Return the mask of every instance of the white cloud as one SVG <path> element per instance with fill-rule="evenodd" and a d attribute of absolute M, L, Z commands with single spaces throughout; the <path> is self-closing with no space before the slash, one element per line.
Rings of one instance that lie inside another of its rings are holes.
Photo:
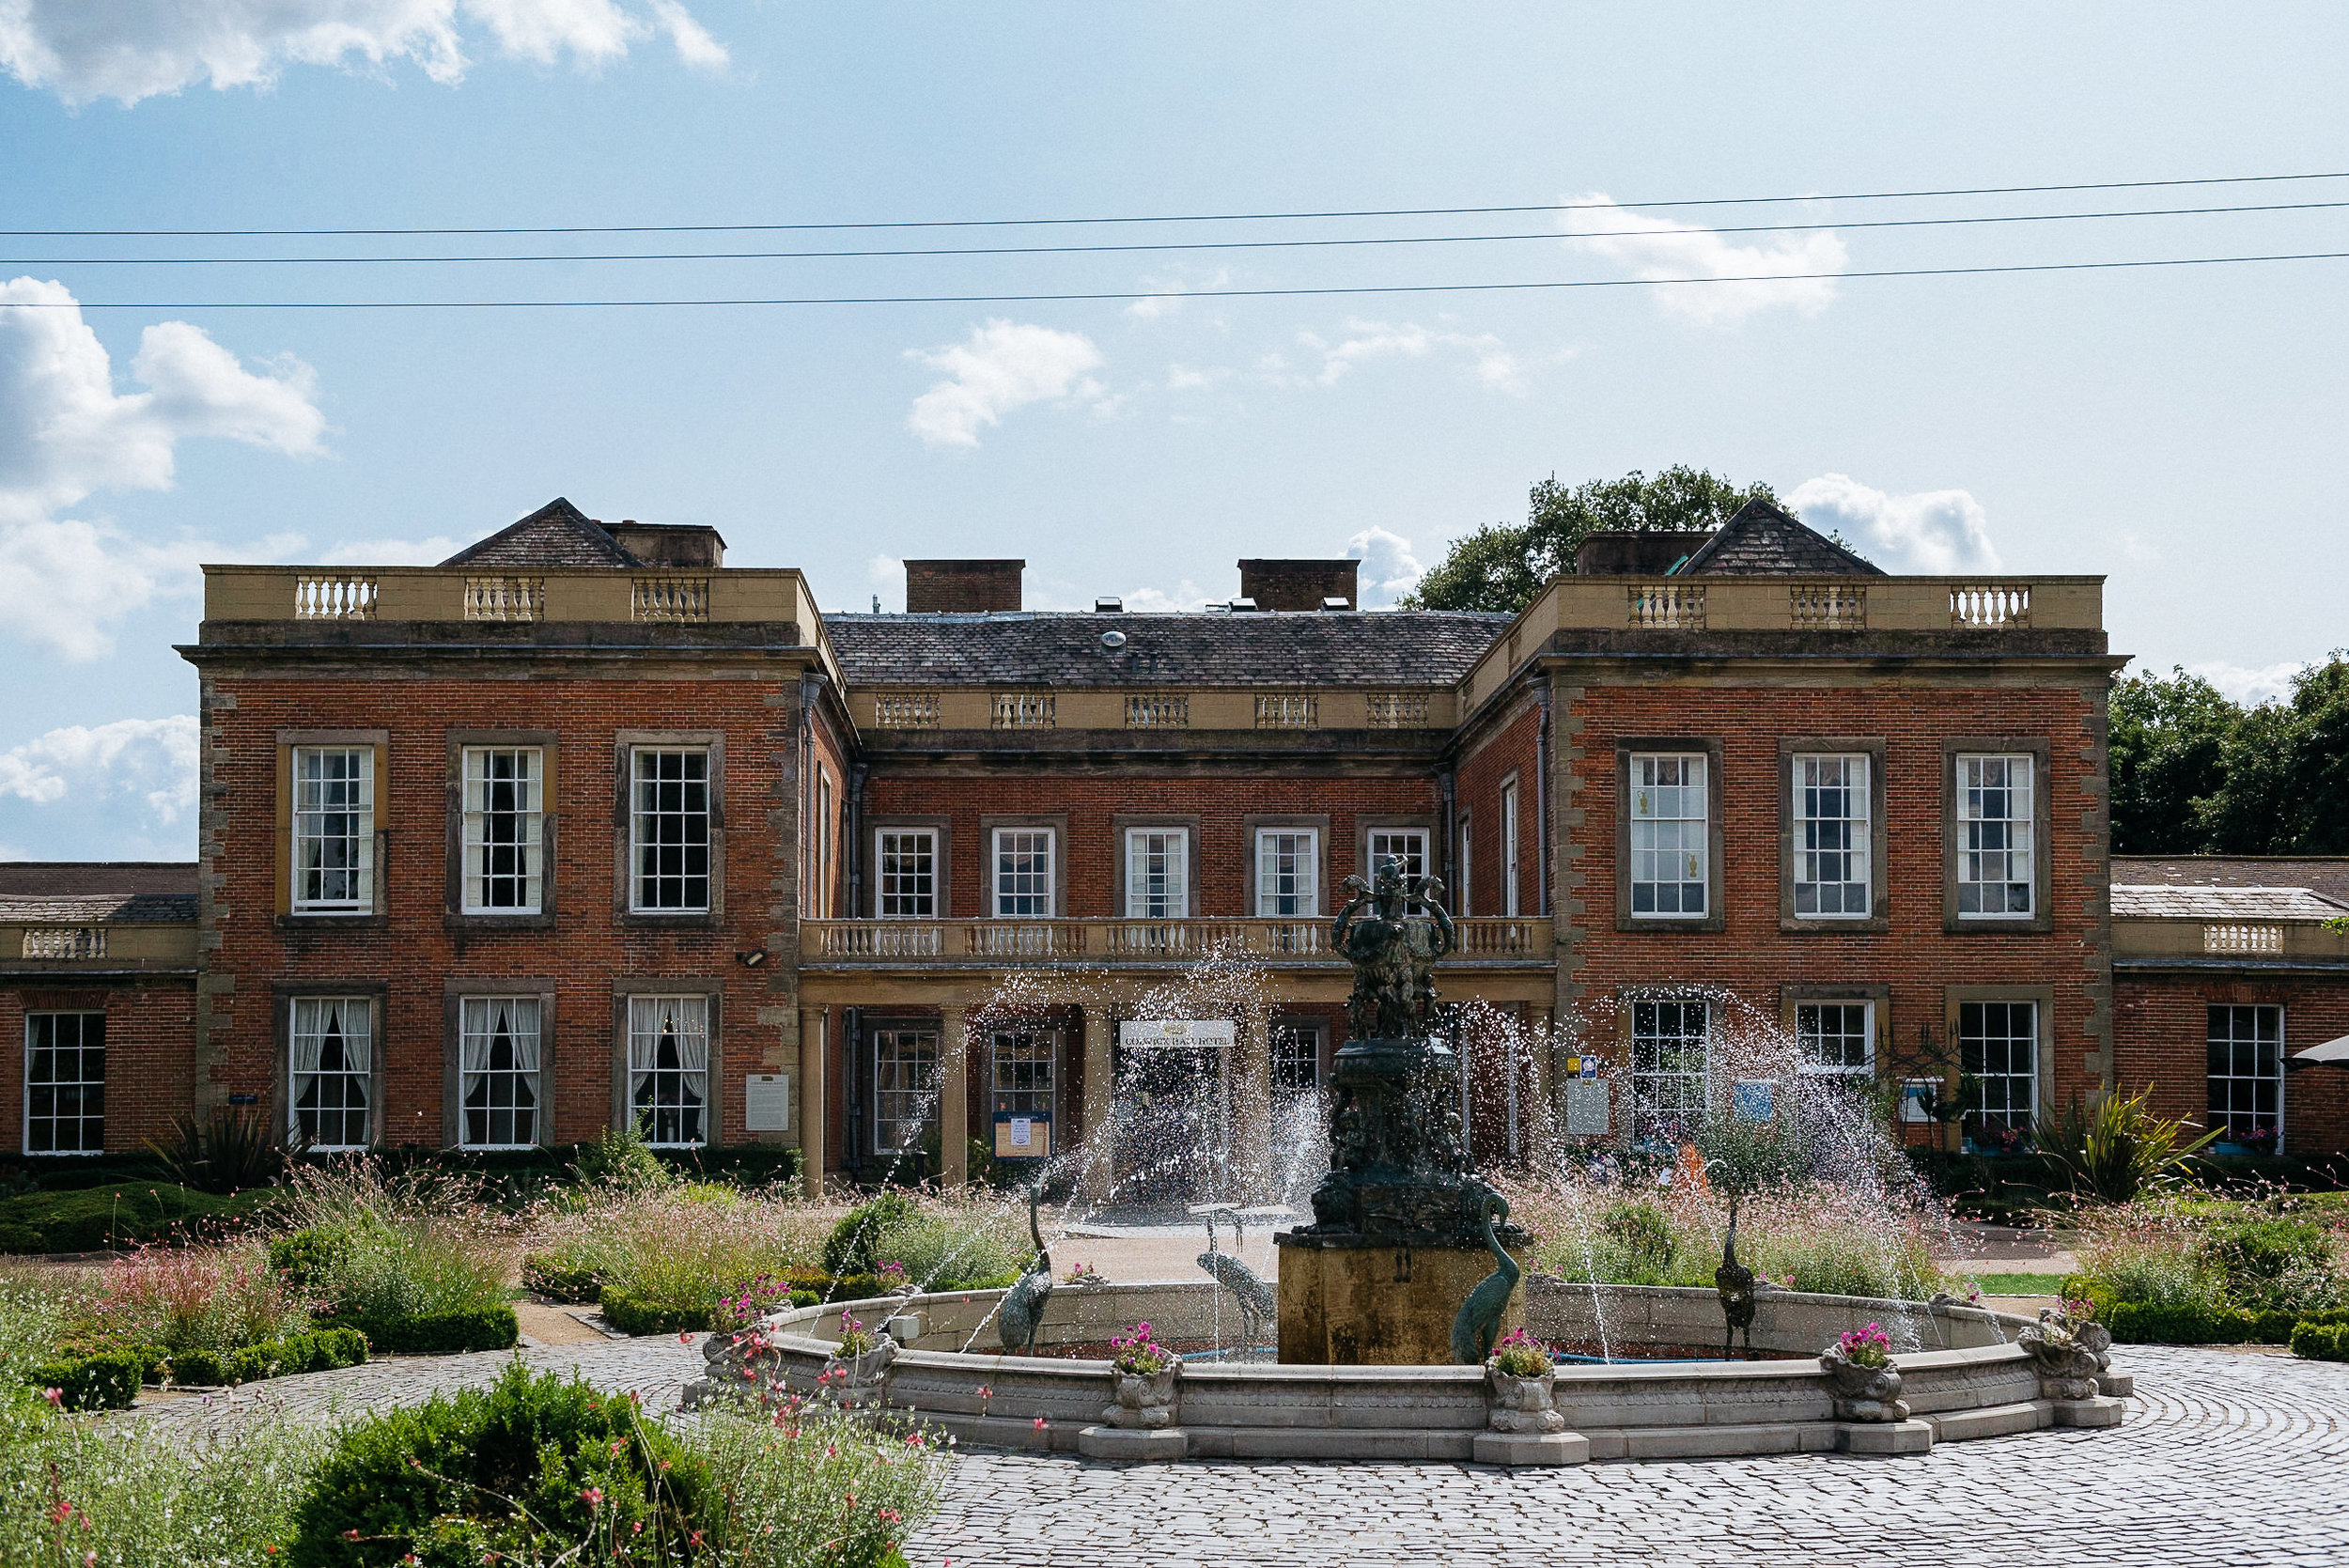
<path fill-rule="evenodd" d="M 472 25 L 486 30 L 490 43 L 506 54 L 549 64 L 567 54 L 584 68 L 616 59 L 655 31 L 665 32 L 687 65 L 714 70 L 726 64 L 726 53 L 677 0 L 648 0 L 649 17 L 615 0 L 0 0 L 0 68 L 29 87 L 53 89 L 69 103 L 113 97 L 127 104 L 206 81 L 216 89 L 270 86 L 288 66 L 362 66 L 378 70 L 404 59 L 444 85 L 461 80 L 468 67 L 466 34 Z"/>
<path fill-rule="evenodd" d="M 1180 364 L 1170 364 L 1164 385 L 1168 392 L 1202 392 L 1211 390 L 1230 378 L 1232 371 L 1221 367 L 1212 367 L 1204 371 L 1191 368 Z"/>
<path fill-rule="evenodd" d="M 2223 662 L 2211 662 L 2186 666 L 2188 673 L 2205 679 L 2232 700 L 2251 706 L 2290 698 L 2295 677 L 2308 668 L 2308 661 L 2286 661 L 2261 667 L 2244 667 Z"/>
<path fill-rule="evenodd" d="M 1233 276 L 1228 269 L 1220 269 L 1197 283 L 1180 275 L 1144 278 L 1142 284 L 1155 292 L 1127 304 L 1124 314 L 1136 319 L 1155 320 L 1175 316 L 1183 310 L 1186 296 L 1197 292 L 1213 292 L 1229 288 Z"/>
<path fill-rule="evenodd" d="M 1313 380 L 1323 386 L 1331 385 L 1360 366 L 1382 360 L 1423 358 L 1438 349 L 1465 353 L 1471 361 L 1470 375 L 1489 389 L 1522 396 L 1529 389 L 1525 367 L 1497 336 L 1427 328 L 1417 324 L 1348 319 L 1340 339 L 1334 344 L 1309 331 L 1298 333 L 1298 343 L 1321 357 L 1321 366 Z M 1270 355 L 1265 367 L 1276 375 L 1286 366 Z"/>
<path fill-rule="evenodd" d="M 90 659 L 107 650 L 104 624 L 193 581 L 196 556 L 212 551 L 192 541 L 160 545 L 131 540 L 109 524 L 56 516 L 101 490 L 164 489 L 173 482 L 176 443 L 194 436 L 228 439 L 295 457 L 320 454 L 324 424 L 309 366 L 283 357 L 256 374 L 199 329 L 180 321 L 146 327 L 130 370 L 146 392 L 117 393 L 110 357 L 63 285 L 22 277 L 0 285 L 0 582 L 38 587 L 0 595 L 0 629 L 48 644 L 70 658 Z"/>
<path fill-rule="evenodd" d="M 879 600 L 879 607 L 893 613 L 904 611 L 906 582 L 904 562 L 900 559 L 884 553 L 872 556 L 867 563 L 867 576 L 873 595 Z"/>
<path fill-rule="evenodd" d="M 1084 334 L 998 318 L 972 329 L 966 341 L 930 350 L 910 350 L 908 357 L 946 373 L 948 379 L 936 383 L 913 401 L 908 427 L 928 445 L 977 446 L 980 428 L 998 424 L 1006 413 L 1034 403 L 1082 399 L 1099 407 L 1106 398 L 1105 389 L 1088 374 L 1106 363 L 1097 348 Z"/>
<path fill-rule="evenodd" d="M 1390 607 L 1398 598 L 1417 587 L 1426 568 L 1414 557 L 1410 541 L 1374 525 L 1349 538 L 1346 555 L 1362 563 L 1358 575 L 1358 603 L 1363 608 Z"/>
<path fill-rule="evenodd" d="M 1572 198 L 1581 210 L 1561 214 L 1561 226 L 1571 231 L 1567 247 L 1610 262 L 1637 278 L 1748 278 L 1797 273 L 1837 272 L 1847 267 L 1848 256 L 1842 240 L 1830 232 L 1797 233 L 1741 245 L 1720 234 L 1619 207 L 1602 192 Z M 1806 317 L 1816 315 L 1836 298 L 1836 285 L 1829 277 L 1778 281 L 1702 283 L 1654 289 L 1660 309 L 1703 324 L 1727 327 L 1766 309 L 1790 308 Z"/>
<path fill-rule="evenodd" d="M 1929 575 L 1952 575 L 2001 569 L 2001 560 L 1988 536 L 1984 510 L 1977 500 L 1961 489 L 1896 495 L 1877 490 L 1841 474 L 1828 474 L 1805 481 L 1786 497 L 1789 506 L 1814 529 L 1840 531 L 1861 553 L 1890 572 Z"/>
<path fill-rule="evenodd" d="M 197 798 L 198 724 L 194 715 L 165 718 L 121 720 L 93 727 L 72 726 L 54 730 L 0 753 L 0 793 L 44 806 L 71 799 L 81 803 L 119 797 L 142 798 L 151 817 L 166 825 L 194 811 Z"/>
<path fill-rule="evenodd" d="M 1128 590 L 1123 597 L 1124 609 L 1129 613 L 1197 612 L 1206 603 L 1205 592 L 1191 581 L 1184 579 L 1172 593 L 1153 587 L 1140 587 Z"/>

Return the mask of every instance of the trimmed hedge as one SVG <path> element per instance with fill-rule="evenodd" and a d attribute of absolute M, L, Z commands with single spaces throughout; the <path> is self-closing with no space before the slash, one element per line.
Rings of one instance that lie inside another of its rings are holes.
<path fill-rule="evenodd" d="M 603 1287 L 600 1273 L 593 1267 L 567 1262 L 559 1253 L 533 1253 L 526 1254 L 521 1265 L 521 1282 L 527 1290 L 554 1301 L 576 1304 L 597 1301 Z"/>
<path fill-rule="evenodd" d="M 93 1251 L 161 1238 L 185 1226 L 207 1221 L 220 1222 L 255 1214 L 275 1201 L 277 1195 L 267 1189 L 217 1197 L 163 1182 L 138 1182 L 105 1186 L 70 1192 L 34 1192 L 0 1201 L 0 1252 L 24 1253 Z"/>
<path fill-rule="evenodd" d="M 2304 1320 L 2294 1327 L 2289 1346 L 2295 1356 L 2305 1358 L 2349 1362 L 2349 1323 L 2328 1324 Z"/>
<path fill-rule="evenodd" d="M 604 1286 L 599 1296 L 600 1311 L 606 1321 L 623 1333 L 633 1336 L 702 1331 L 710 1328 L 714 1304 L 684 1308 L 629 1294 L 615 1287 Z"/>
<path fill-rule="evenodd" d="M 55 1359 L 31 1368 L 33 1380 L 39 1388 L 58 1388 L 64 1408 L 78 1410 L 128 1408 L 134 1400 L 150 1363 L 150 1350 L 141 1347 L 108 1350 L 83 1357 Z"/>
<path fill-rule="evenodd" d="M 354 1327 L 337 1327 L 293 1335 L 224 1354 L 201 1350 L 185 1351 L 169 1358 L 174 1381 L 182 1385 L 219 1385 L 262 1381 L 270 1377 L 329 1370 L 366 1362 L 369 1351 L 366 1337 Z"/>
<path fill-rule="evenodd" d="M 307 1290 L 322 1282 L 334 1266 L 350 1252 L 350 1239 L 342 1234 L 314 1227 L 296 1231 L 272 1238 L 268 1247 L 268 1261 L 272 1269 L 285 1276 L 288 1283 L 298 1290 Z"/>
<path fill-rule="evenodd" d="M 371 1353 L 433 1355 L 511 1348 L 520 1339 L 519 1319 L 512 1306 L 501 1303 L 491 1306 L 446 1313 L 378 1320 L 335 1319 L 332 1327 L 352 1328 L 364 1334 Z"/>
<path fill-rule="evenodd" d="M 2252 1311 L 2245 1309 L 2119 1303 L 2100 1312 L 2117 1343 L 2189 1345 L 2221 1343 L 2287 1344 L 2293 1341 L 2297 1326 L 2349 1324 L 2349 1309 L 2329 1309 L 2307 1313 L 2287 1310 Z"/>

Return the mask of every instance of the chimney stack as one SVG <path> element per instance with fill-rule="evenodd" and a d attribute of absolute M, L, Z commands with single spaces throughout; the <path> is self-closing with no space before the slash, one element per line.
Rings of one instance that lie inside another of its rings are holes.
<path fill-rule="evenodd" d="M 1357 608 L 1357 577 L 1360 562 L 1350 559 L 1242 559 L 1237 563 L 1241 575 L 1240 596 L 1266 611 L 1321 611 L 1332 598 L 1343 599 L 1345 609 Z"/>
<path fill-rule="evenodd" d="M 1019 611 L 1021 607 L 1021 576 L 1025 560 L 907 560 L 907 611 L 911 613 L 972 613 Z"/>
<path fill-rule="evenodd" d="M 725 541 L 713 526 L 690 524 L 654 524 L 627 520 L 615 525 L 601 525 L 616 545 L 646 566 L 657 567 L 716 568 L 722 567 Z"/>

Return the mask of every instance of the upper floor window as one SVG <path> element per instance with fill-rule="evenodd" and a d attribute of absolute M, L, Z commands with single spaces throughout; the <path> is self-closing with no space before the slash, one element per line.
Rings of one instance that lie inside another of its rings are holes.
<path fill-rule="evenodd" d="M 1472 818 L 1466 813 L 1462 813 L 1458 824 L 1458 844 L 1452 892 L 1454 914 L 1466 917 L 1471 913 L 1471 888 L 1473 859 Z"/>
<path fill-rule="evenodd" d="M 25 1114 L 23 1147 L 27 1154 L 101 1153 L 104 1145 L 105 1049 L 104 1015 L 100 1012 L 41 1012 L 25 1014 Z"/>
<path fill-rule="evenodd" d="M 292 1131 L 314 1146 L 326 1151 L 366 1149 L 371 1142 L 373 1001 L 368 997 L 295 997 L 291 1006 L 288 1086 L 292 1111 Z"/>
<path fill-rule="evenodd" d="M 1381 865 L 1394 862 L 1408 886 L 1412 879 L 1425 876 L 1428 870 L 1427 833 L 1423 829 L 1376 829 L 1368 834 L 1369 872 L 1374 884 Z"/>
<path fill-rule="evenodd" d="M 1257 914 L 1264 918 L 1314 917 L 1319 915 L 1318 884 L 1319 851 L 1318 831 L 1313 829 L 1263 829 L 1258 831 L 1256 848 L 1257 888 Z"/>
<path fill-rule="evenodd" d="M 1630 911 L 1636 917 L 1688 917 L 1706 914 L 1708 835 L 1707 759 L 1703 753 L 1635 753 L 1629 757 Z"/>
<path fill-rule="evenodd" d="M 460 998 L 459 1060 L 462 1146 L 470 1149 L 525 1148 L 536 1144 L 538 1133 L 540 1004 L 538 997 L 492 996 Z"/>
<path fill-rule="evenodd" d="M 463 913 L 536 914 L 542 908 L 544 751 L 537 747 L 466 747 L 462 754 L 463 794 L 462 850 L 464 861 Z"/>
<path fill-rule="evenodd" d="M 1502 914 L 1513 917 L 1520 914 L 1519 873 L 1519 827 L 1517 784 L 1513 781 L 1503 785 L 1500 797 Z"/>
<path fill-rule="evenodd" d="M 1955 758 L 1958 828 L 1957 911 L 1961 917 L 2029 916 L 2033 913 L 2033 758 L 2028 754 L 1960 754 Z"/>
<path fill-rule="evenodd" d="M 999 917 L 1045 918 L 1054 916 L 1054 831 L 1048 828 L 995 829 L 993 836 L 993 913 Z"/>
<path fill-rule="evenodd" d="M 879 877 L 877 914 L 881 918 L 929 919 L 937 917 L 937 832 L 930 829 L 883 829 L 877 831 L 876 857 Z"/>
<path fill-rule="evenodd" d="M 2206 1126 L 2228 1142 L 2244 1144 L 2261 1153 L 2282 1153 L 2283 1008 L 2273 1005 L 2212 1005 L 2207 1008 L 2208 1094 Z"/>
<path fill-rule="evenodd" d="M 1869 756 L 1862 754 L 1797 754 L 1793 758 L 1794 850 L 1794 911 L 1798 917 L 1864 917 L 1871 913 Z"/>
<path fill-rule="evenodd" d="M 1128 918 L 1178 919 L 1188 916 L 1188 830 L 1177 828 L 1135 828 L 1127 831 L 1126 913 Z"/>
<path fill-rule="evenodd" d="M 366 746 L 294 747 L 293 752 L 293 909 L 306 912 L 371 911 L 374 905 L 374 749 Z"/>
<path fill-rule="evenodd" d="M 639 912 L 705 912 L 709 909 L 711 848 L 709 751 L 699 747 L 637 747 L 631 752 L 631 908 Z"/>
<path fill-rule="evenodd" d="M 832 787 L 831 778 L 819 769 L 817 779 L 816 864 L 816 887 L 812 904 L 817 918 L 829 918 L 832 912 L 833 887 L 833 828 Z"/>
<path fill-rule="evenodd" d="M 708 998 L 691 996 L 637 996 L 630 998 L 628 1052 L 630 1105 L 635 1122 L 648 1142 L 657 1146 L 684 1147 L 708 1142 Z"/>

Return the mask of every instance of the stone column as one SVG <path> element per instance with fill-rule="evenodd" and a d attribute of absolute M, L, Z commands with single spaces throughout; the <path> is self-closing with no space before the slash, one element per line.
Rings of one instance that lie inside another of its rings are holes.
<path fill-rule="evenodd" d="M 821 1198 L 828 1156 L 828 1010 L 819 1007 L 800 1009 L 798 1072 L 799 1079 L 798 1128 L 803 1165 L 803 1190 L 809 1198 Z"/>
<path fill-rule="evenodd" d="M 1234 1158 L 1242 1174 L 1241 1200 L 1252 1203 L 1271 1203 L 1279 1196 L 1279 1180 L 1272 1141 L 1271 1080 L 1271 1018 L 1268 1007 L 1251 1008 L 1234 1049 L 1235 1060 L 1229 1063 L 1235 1138 Z"/>
<path fill-rule="evenodd" d="M 1107 1197 L 1112 1180 L 1112 1128 L 1113 1125 L 1114 1075 L 1112 1047 L 1114 1023 L 1104 1007 L 1089 1004 L 1082 1013 L 1082 1107 L 1080 1118 L 1083 1160 L 1082 1188 L 1097 1201 Z"/>
<path fill-rule="evenodd" d="M 941 1007 L 941 1181 L 951 1188 L 968 1185 L 969 1030 L 966 1006 L 949 1005 Z"/>

